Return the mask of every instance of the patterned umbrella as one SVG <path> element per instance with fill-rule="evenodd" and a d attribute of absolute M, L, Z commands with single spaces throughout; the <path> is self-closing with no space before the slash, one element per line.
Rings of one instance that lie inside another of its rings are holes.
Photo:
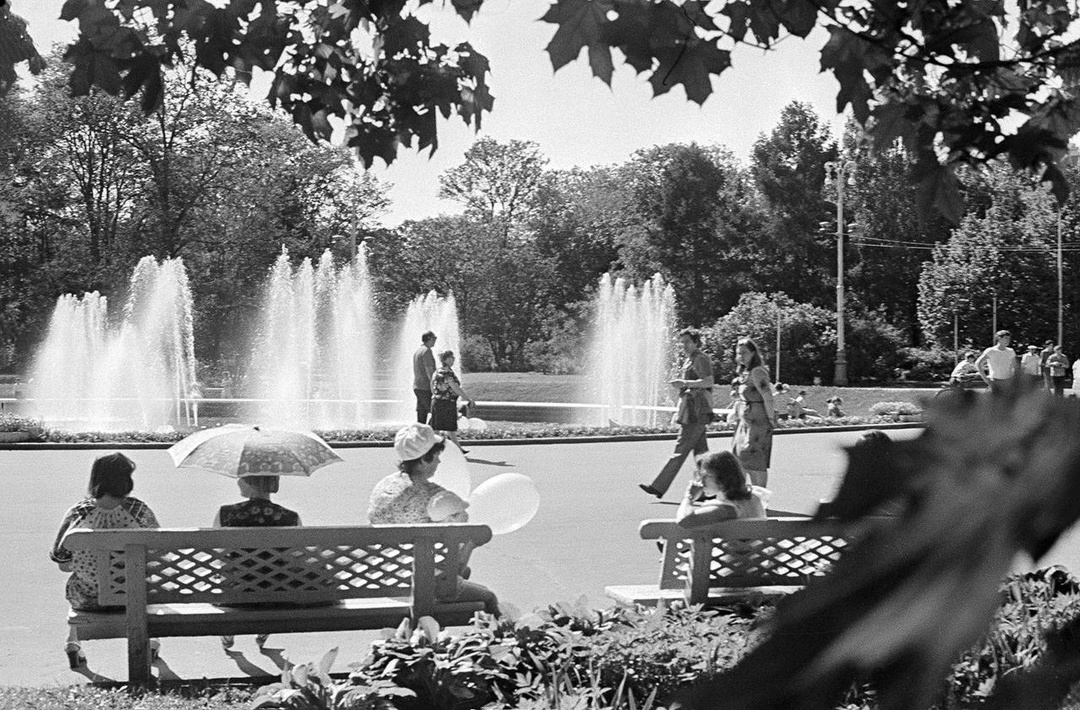
<path fill-rule="evenodd" d="M 295 430 L 275 430 L 231 425 L 196 432 L 170 447 L 168 452 L 177 468 L 192 468 L 236 478 L 256 475 L 307 476 L 320 467 L 343 461 L 321 438 L 310 432 Z"/>

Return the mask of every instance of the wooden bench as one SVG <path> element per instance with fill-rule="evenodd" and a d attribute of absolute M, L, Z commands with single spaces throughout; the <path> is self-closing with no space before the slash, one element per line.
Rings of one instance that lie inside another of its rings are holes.
<path fill-rule="evenodd" d="M 396 626 L 404 619 L 431 616 L 445 626 L 468 624 L 482 603 L 437 601 L 452 596 L 456 574 L 437 574 L 438 569 L 457 570 L 461 543 L 484 544 L 491 539 L 491 530 L 485 525 L 449 524 L 437 525 L 260 528 L 73 530 L 64 541 L 71 551 L 93 551 L 99 583 L 99 605 L 125 607 L 115 612 L 70 611 L 69 619 L 80 639 L 128 638 L 128 680 L 140 684 L 150 680 L 149 640 L 153 637 L 225 635 L 376 629 Z"/>
<path fill-rule="evenodd" d="M 663 540 L 663 553 L 659 582 L 655 585 L 606 586 L 606 593 L 621 603 L 654 605 L 664 601 L 684 601 L 688 604 L 714 604 L 755 595 L 774 596 L 786 594 L 801 588 L 809 577 L 823 574 L 835 562 L 850 543 L 838 520 L 817 521 L 804 517 L 781 517 L 777 518 L 733 520 L 698 529 L 683 529 L 671 520 L 645 520 L 639 527 L 640 536 L 646 540 Z"/>

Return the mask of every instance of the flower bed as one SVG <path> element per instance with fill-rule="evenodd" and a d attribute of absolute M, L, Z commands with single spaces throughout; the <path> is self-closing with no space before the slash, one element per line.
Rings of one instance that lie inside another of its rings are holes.
<path fill-rule="evenodd" d="M 506 440 L 625 436 L 630 437 L 677 433 L 678 427 L 673 425 L 647 426 L 607 426 L 601 427 L 566 424 L 493 422 L 484 430 L 461 430 L 458 437 L 463 440 Z M 171 443 L 179 441 L 191 431 L 172 431 L 72 432 L 56 429 L 46 429 L 39 424 L 38 433 L 31 436 L 30 440 L 63 443 Z M 893 413 L 873 417 L 811 418 L 779 421 L 779 429 L 798 429 L 877 424 L 898 421 Z M 398 427 L 378 427 L 367 429 L 351 429 L 317 430 L 318 434 L 330 443 L 367 442 L 392 442 Z M 734 431 L 734 423 L 717 423 L 709 426 L 711 432 Z M 921 414 L 917 414 L 907 420 L 916 421 L 921 418 Z"/>

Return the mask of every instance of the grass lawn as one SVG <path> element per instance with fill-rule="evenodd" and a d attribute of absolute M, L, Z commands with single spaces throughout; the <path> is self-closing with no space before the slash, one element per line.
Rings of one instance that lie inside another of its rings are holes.
<path fill-rule="evenodd" d="M 582 402 L 583 375 L 546 375 L 538 373 L 466 373 L 462 378 L 464 387 L 477 401 L 552 402 Z M 933 396 L 937 390 L 936 384 L 924 388 L 902 387 L 832 387 L 807 385 L 790 387 L 788 397 L 794 397 L 799 390 L 806 390 L 805 405 L 824 415 L 826 410 L 826 399 L 838 394 L 843 400 L 842 409 L 847 416 L 869 417 L 872 404 L 885 401 L 909 402 L 921 405 L 924 400 Z M 716 407 L 727 407 L 730 401 L 725 387 L 719 387 L 714 400 Z M 780 413 L 786 411 L 787 399 L 778 397 L 776 402 Z"/>

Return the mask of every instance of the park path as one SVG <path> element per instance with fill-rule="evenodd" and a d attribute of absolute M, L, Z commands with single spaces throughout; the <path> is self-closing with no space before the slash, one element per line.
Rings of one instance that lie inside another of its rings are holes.
<path fill-rule="evenodd" d="M 473 578 L 494 588 L 502 601 L 525 611 L 559 601 L 573 602 L 583 596 L 591 606 L 610 606 L 602 591 L 607 584 L 651 583 L 657 575 L 658 553 L 653 545 L 637 538 L 640 519 L 670 517 L 689 477 L 689 463 L 663 502 L 642 494 L 635 484 L 650 479 L 672 449 L 672 441 L 610 443 L 472 446 L 469 458 L 474 487 L 492 475 L 513 471 L 531 476 L 538 486 L 542 502 L 538 516 L 524 529 L 496 538 L 473 555 Z M 46 556 L 62 514 L 85 490 L 90 463 L 100 451 L 1 451 L 0 486 L 5 493 L 0 514 L 0 567 L 6 571 L 0 590 L 0 685 L 47 686 L 85 682 L 84 677 L 68 670 L 61 649 L 65 633 L 64 576 Z M 265 653 L 258 652 L 251 637 L 237 639 L 240 655 L 230 660 L 213 638 L 164 639 L 162 674 L 185 678 L 222 677 L 275 672 L 285 658 L 297 663 L 316 659 L 333 645 L 342 648 L 335 671 L 364 657 L 376 633 L 341 633 L 273 635 Z M 372 485 L 395 467 L 390 448 L 339 449 L 345 463 L 320 470 L 310 479 L 284 478 L 278 500 L 301 513 L 306 525 L 336 525 L 361 522 Z M 778 435 L 774 444 L 772 508 L 810 513 L 820 499 L 830 497 L 844 468 L 843 446 L 853 444 L 861 432 Z M 174 469 L 164 450 L 128 452 L 137 463 L 135 495 L 150 504 L 164 526 L 204 526 L 210 524 L 219 505 L 238 499 L 232 479 Z M 91 668 L 105 678 L 126 678 L 125 640 L 87 642 Z M 1069 535 L 1044 561 L 1080 569 L 1080 535 Z M 710 439 L 713 449 L 729 446 L 730 438 Z M 918 430 L 894 431 L 895 437 L 914 437 Z"/>

